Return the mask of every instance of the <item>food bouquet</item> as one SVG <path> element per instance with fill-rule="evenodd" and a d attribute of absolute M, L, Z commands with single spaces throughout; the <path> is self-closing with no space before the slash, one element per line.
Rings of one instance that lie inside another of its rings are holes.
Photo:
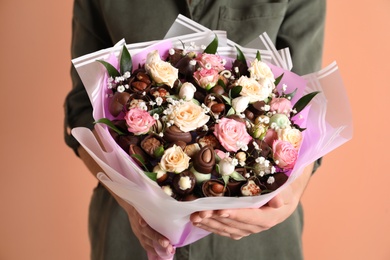
<path fill-rule="evenodd" d="M 351 118 L 340 75 L 335 64 L 319 72 L 304 76 L 299 76 L 291 72 L 291 60 L 287 50 L 277 51 L 264 33 L 256 41 L 266 49 L 256 49 L 239 46 L 227 39 L 225 32 L 217 31 L 213 32 L 179 16 L 181 23 L 174 23 L 165 40 L 127 45 L 122 41 L 112 48 L 81 57 L 73 61 L 90 97 L 96 122 L 95 129 L 103 146 L 98 143 L 91 131 L 85 128 L 74 128 L 72 133 L 104 171 L 97 177 L 111 190 L 134 207 L 152 228 L 165 236 L 176 246 L 183 246 L 206 236 L 207 232 L 192 225 L 189 219 L 190 214 L 197 211 L 215 209 L 259 207 L 266 203 L 299 175 L 305 167 L 351 138 Z M 191 30 L 184 33 L 178 26 Z"/>

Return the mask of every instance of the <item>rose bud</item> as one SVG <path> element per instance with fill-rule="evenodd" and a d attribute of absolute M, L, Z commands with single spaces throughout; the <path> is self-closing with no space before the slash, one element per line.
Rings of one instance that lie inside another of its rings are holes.
<path fill-rule="evenodd" d="M 224 157 L 218 164 L 220 173 L 223 176 L 228 176 L 232 175 L 235 170 L 235 166 L 236 166 L 233 162 L 232 158 L 228 157 Z"/>
<path fill-rule="evenodd" d="M 185 82 L 181 87 L 179 93 L 179 97 L 184 100 L 187 101 L 189 101 L 193 99 L 194 95 L 195 91 L 196 93 L 196 88 L 193 84 L 189 82 Z"/>
<path fill-rule="evenodd" d="M 240 96 L 238 97 L 233 99 L 232 102 L 232 106 L 237 114 L 243 113 L 248 107 L 249 105 L 250 98 L 246 96 Z"/>

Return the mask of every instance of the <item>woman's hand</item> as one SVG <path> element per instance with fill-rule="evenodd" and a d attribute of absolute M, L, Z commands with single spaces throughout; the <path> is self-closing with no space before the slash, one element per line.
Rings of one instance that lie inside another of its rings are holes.
<path fill-rule="evenodd" d="M 169 240 L 153 229 L 149 226 L 136 210 L 136 209 L 116 195 L 112 193 L 113 196 L 119 204 L 126 212 L 128 216 L 131 227 L 134 233 L 138 239 L 142 247 L 147 251 L 149 256 L 153 256 L 157 259 L 157 256 L 168 256 L 173 254 L 175 250 L 173 246 L 171 245 Z"/>
<path fill-rule="evenodd" d="M 141 245 L 146 251 L 149 257 L 154 255 L 155 259 L 161 259 L 156 255 L 165 256 L 169 256 L 173 254 L 175 249 L 170 243 L 170 241 L 159 233 L 150 227 L 133 207 L 108 189 L 107 189 L 116 200 L 121 207 L 126 211 L 132 229 L 134 233 L 138 239 Z M 88 168 L 95 176 L 98 172 L 102 172 L 102 170 L 99 166 L 85 150 L 81 145 L 78 151 L 80 157 Z"/>
<path fill-rule="evenodd" d="M 204 211 L 193 213 L 190 218 L 194 225 L 201 228 L 219 235 L 229 237 L 236 240 L 240 239 L 251 234 L 258 233 L 268 229 L 282 222 L 292 214 L 296 208 L 312 173 L 313 165 L 309 165 L 297 179 L 285 188 L 265 205 L 256 209 L 234 209 L 207 211 Z"/>

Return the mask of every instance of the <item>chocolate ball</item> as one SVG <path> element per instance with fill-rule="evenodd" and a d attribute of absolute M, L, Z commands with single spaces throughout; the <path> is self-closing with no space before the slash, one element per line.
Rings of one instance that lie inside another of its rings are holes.
<path fill-rule="evenodd" d="M 109 112 L 115 117 L 119 115 L 125 108 L 128 101 L 130 97 L 130 94 L 126 92 L 116 92 L 110 101 L 108 107 Z"/>
<path fill-rule="evenodd" d="M 202 192 L 205 197 L 217 197 L 224 196 L 226 192 L 227 194 L 228 188 L 224 185 L 223 181 L 214 179 L 212 180 L 210 180 L 203 182 L 202 187 Z"/>

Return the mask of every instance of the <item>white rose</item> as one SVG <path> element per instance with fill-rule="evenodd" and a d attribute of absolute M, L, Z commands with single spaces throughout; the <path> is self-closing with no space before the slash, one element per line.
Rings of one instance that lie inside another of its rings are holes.
<path fill-rule="evenodd" d="M 238 97 L 233 99 L 232 102 L 232 106 L 236 112 L 238 114 L 244 112 L 247 108 L 249 104 L 250 100 L 250 98 L 246 96 L 240 96 Z"/>
<path fill-rule="evenodd" d="M 181 147 L 179 146 L 174 145 L 173 147 L 166 149 L 161 159 L 159 164 L 161 168 L 162 169 L 168 172 L 172 172 L 179 173 L 187 169 L 188 169 L 189 165 L 190 157 L 184 153 Z"/>
<path fill-rule="evenodd" d="M 180 128 L 180 130 L 184 132 L 188 132 L 196 129 L 205 125 L 208 121 L 210 117 L 206 115 L 202 107 L 190 101 L 184 102 L 179 102 L 174 106 L 170 115 L 168 115 L 169 120 L 172 120 L 176 126 Z"/>
<path fill-rule="evenodd" d="M 179 96 L 180 98 L 186 100 L 184 101 L 189 101 L 193 99 L 194 95 L 195 91 L 196 93 L 196 88 L 193 84 L 189 82 L 185 82 L 181 87 L 179 92 Z"/>
<path fill-rule="evenodd" d="M 284 128 L 286 129 L 281 129 L 277 130 L 278 138 L 279 139 L 281 140 L 290 142 L 294 147 L 294 148 L 299 149 L 300 146 L 302 142 L 302 133 L 300 130 L 293 128 Z"/>
<path fill-rule="evenodd" d="M 156 83 L 161 84 L 165 84 L 171 87 L 172 88 L 173 87 L 175 82 L 178 78 L 178 70 L 169 63 L 162 60 L 161 59 L 157 50 L 155 50 L 149 53 L 148 53 L 145 65 L 146 70 Z"/>
<path fill-rule="evenodd" d="M 233 159 L 229 157 L 225 157 L 218 163 L 219 167 L 220 174 L 223 176 L 228 176 L 232 175 L 235 170 L 235 166 L 232 160 Z"/>
<path fill-rule="evenodd" d="M 248 102 L 253 103 L 258 101 L 262 101 L 268 98 L 271 94 L 274 87 L 274 84 L 270 81 L 265 79 L 259 80 L 259 81 L 253 78 L 249 78 L 246 76 L 241 76 L 236 83 L 236 85 L 242 86 L 242 89 L 239 95 L 248 97 L 250 101 Z"/>
<path fill-rule="evenodd" d="M 274 81 L 274 76 L 269 66 L 265 63 L 259 60 L 256 59 L 251 62 L 251 66 L 249 69 L 251 79 L 252 78 L 257 79 L 257 80 L 266 78 L 271 80 Z"/>

